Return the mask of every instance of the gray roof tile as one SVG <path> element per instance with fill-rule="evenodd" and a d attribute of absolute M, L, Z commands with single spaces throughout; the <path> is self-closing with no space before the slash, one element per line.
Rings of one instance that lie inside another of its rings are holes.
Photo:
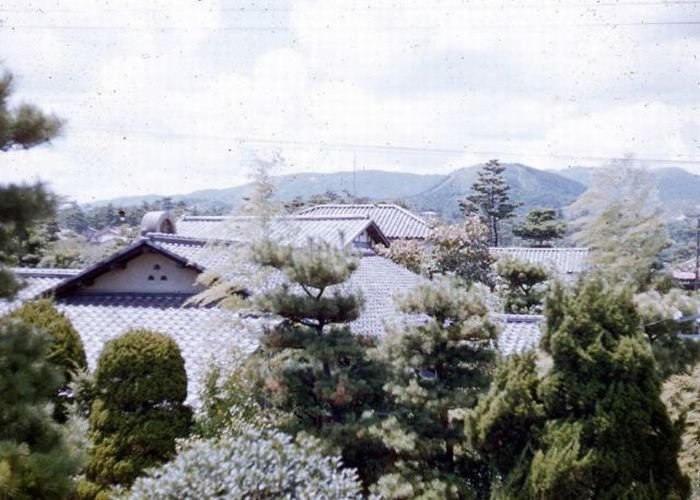
<path fill-rule="evenodd" d="M 430 233 L 431 228 L 429 223 L 417 215 L 395 204 L 324 204 L 306 208 L 300 211 L 299 215 L 334 216 L 341 216 L 355 214 L 361 214 L 375 221 L 383 233 L 390 239 L 426 239 Z"/>
<path fill-rule="evenodd" d="M 544 248 L 522 247 L 499 247 L 490 249 L 493 255 L 498 258 L 509 257 L 530 263 L 540 264 L 556 273 L 559 278 L 566 280 L 574 279 L 581 273 L 588 269 L 589 264 L 588 260 L 589 254 L 588 248 Z"/>

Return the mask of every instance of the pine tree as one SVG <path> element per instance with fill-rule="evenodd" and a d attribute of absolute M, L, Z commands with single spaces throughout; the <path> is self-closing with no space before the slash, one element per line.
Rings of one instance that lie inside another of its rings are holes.
<path fill-rule="evenodd" d="M 484 165 L 478 174 L 478 178 L 471 187 L 471 194 L 459 202 L 461 211 L 467 216 L 476 214 L 480 216 L 489 229 L 490 233 L 490 244 L 495 247 L 499 247 L 499 227 L 500 221 L 514 217 L 515 211 L 521 204 L 511 202 L 508 192 L 510 188 L 503 175 L 505 167 L 501 165 L 498 160 L 491 160 Z"/>
<path fill-rule="evenodd" d="M 2 318 L 0 322 L 0 498 L 26 499 L 41 498 L 69 498 L 74 488 L 71 476 L 77 472 L 79 461 L 69 451 L 56 424 L 52 420 L 47 411 L 47 406 L 62 383 L 60 373 L 46 358 L 51 340 L 46 334 L 15 319 Z"/>
<path fill-rule="evenodd" d="M 12 312 L 11 316 L 20 319 L 25 323 L 41 330 L 52 339 L 47 355 L 47 360 L 59 369 L 64 379 L 64 383 L 55 394 L 54 401 L 55 406 L 53 416 L 59 422 L 65 421 L 67 407 L 72 401 L 71 392 L 69 386 L 73 379 L 73 373 L 79 370 L 87 370 L 87 362 L 82 340 L 68 318 L 59 312 L 48 299 L 24 303 L 20 308 Z"/>
<path fill-rule="evenodd" d="M 484 288 L 476 285 L 467 290 L 453 279 L 439 278 L 408 293 L 400 305 L 402 312 L 424 315 L 425 320 L 394 325 L 379 347 L 379 357 L 391 367 L 391 375 L 385 387 L 396 406 L 390 417 L 373 429 L 396 454 L 397 461 L 380 479 L 376 489 L 384 498 L 428 497 L 463 498 L 479 491 L 485 468 L 464 453 L 464 432 L 460 412 L 475 405 L 478 397 L 488 386 L 495 361 L 494 343 L 498 329 L 489 317 Z"/>
<path fill-rule="evenodd" d="M 280 322 L 267 329 L 261 340 L 261 349 L 250 361 L 266 402 L 276 409 L 290 413 L 293 417 L 284 428 L 291 433 L 304 431 L 320 438 L 333 447 L 341 450 L 344 464 L 357 469 L 365 484 L 371 483 L 377 467 L 374 456 L 383 452 L 382 444 L 362 432 L 366 428 L 365 413 L 382 407 L 384 374 L 380 364 L 369 359 L 367 351 L 374 341 L 351 332 L 348 324 L 358 317 L 362 303 L 361 297 L 343 291 L 340 287 L 357 268 L 358 262 L 344 251 L 324 242 L 311 242 L 303 248 L 291 248 L 266 240 L 254 246 L 253 255 L 256 264 L 274 269 L 285 276 L 286 283 L 270 289 L 257 299 L 258 308 L 281 318 Z"/>
<path fill-rule="evenodd" d="M 680 444 L 680 429 L 672 423 L 660 398 L 660 381 L 651 351 L 641 332 L 639 317 L 629 292 L 607 287 L 599 277 L 578 283 L 574 290 L 567 291 L 558 284 L 549 294 L 545 312 L 546 324 L 541 347 L 552 359 L 551 369 L 541 378 L 537 377 L 534 359 L 514 360 L 508 370 L 500 370 L 491 389 L 468 419 L 468 434 L 473 445 L 489 458 L 498 475 L 494 487 L 496 498 L 552 499 L 567 498 L 643 498 L 647 499 L 686 498 L 689 492 L 688 478 L 681 474 L 677 461 Z"/>
<path fill-rule="evenodd" d="M 534 242 L 533 246 L 538 247 L 550 247 L 552 241 L 563 237 L 566 231 L 566 223 L 558 219 L 556 210 L 552 208 L 533 208 L 528 213 L 524 221 L 513 228 L 513 234 L 520 238 Z"/>
<path fill-rule="evenodd" d="M 0 298 L 12 297 L 19 288 L 12 275 L 2 264 L 16 265 L 22 253 L 22 249 L 29 238 L 31 228 L 38 222 L 50 218 L 55 212 L 55 199 L 42 184 L 30 185 L 0 185 Z M 8 102 L 13 90 L 13 76 L 7 71 L 0 79 L 0 153 L 20 148 L 28 149 L 48 141 L 55 137 L 60 131 L 62 123 L 58 118 L 44 114 L 32 105 L 24 104 L 12 109 Z"/>
<path fill-rule="evenodd" d="M 187 436 L 191 422 L 191 409 L 183 403 L 187 395 L 187 378 L 183 359 L 176 343 L 165 335 L 143 330 L 135 330 L 109 341 L 101 352 L 94 376 L 96 396 L 91 409 L 90 424 L 93 447 L 89 451 L 89 460 L 85 469 L 87 480 L 80 484 L 79 491 L 84 499 L 104 496 L 107 489 L 115 485 L 129 485 L 144 469 L 162 464 L 175 455 L 175 439 Z"/>

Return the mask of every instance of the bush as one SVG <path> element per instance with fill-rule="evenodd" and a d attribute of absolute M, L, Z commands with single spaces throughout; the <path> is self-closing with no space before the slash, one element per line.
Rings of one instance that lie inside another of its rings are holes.
<path fill-rule="evenodd" d="M 353 469 L 341 469 L 341 459 L 337 456 L 324 456 L 317 451 L 322 445 L 317 439 L 301 435 L 295 440 L 279 431 L 267 432 L 250 430 L 237 437 L 225 436 L 216 440 L 195 440 L 185 441 L 177 457 L 171 462 L 157 469 L 151 470 L 148 475 L 137 480 L 127 498 L 134 499 L 199 499 L 203 498 L 306 499 L 347 499 L 360 498 L 361 486 Z"/>
<path fill-rule="evenodd" d="M 191 409 L 183 403 L 187 394 L 187 381 L 183 358 L 176 343 L 166 335 L 137 329 L 107 343 L 100 356 L 95 374 L 95 396 L 90 417 L 91 433 L 94 447 L 90 450 L 86 473 L 87 479 L 103 487 L 114 485 L 129 485 L 146 468 L 158 465 L 170 459 L 175 453 L 175 438 L 187 436 L 191 422 Z"/>
<path fill-rule="evenodd" d="M 50 340 L 44 333 L 17 320 L 4 318 L 0 322 L 0 498 L 26 499 L 35 498 L 64 498 L 71 494 L 74 486 L 71 477 L 79 467 L 78 459 L 69 452 L 58 427 L 51 419 L 46 410 L 47 404 L 54 395 L 61 383 L 60 374 L 52 364 L 47 362 L 46 357 Z"/>
<path fill-rule="evenodd" d="M 64 385 L 58 390 L 54 399 L 55 406 L 53 416 L 59 422 L 65 421 L 67 406 L 73 400 L 69 386 L 73 378 L 73 373 L 77 370 L 87 370 L 86 356 L 81 338 L 71 323 L 69 319 L 56 309 L 50 300 L 45 299 L 26 303 L 10 315 L 19 319 L 25 323 L 40 329 L 50 336 L 53 340 L 48 350 L 47 360 L 55 365 L 63 373 Z"/>

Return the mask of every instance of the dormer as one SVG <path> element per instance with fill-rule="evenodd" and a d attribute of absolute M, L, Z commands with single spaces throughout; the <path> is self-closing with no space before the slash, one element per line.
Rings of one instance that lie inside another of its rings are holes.
<path fill-rule="evenodd" d="M 176 234 L 176 226 L 174 220 L 169 212 L 165 211 L 152 211 L 150 212 L 146 212 L 143 217 L 141 223 L 141 235 L 145 235 L 151 233 L 172 234 Z"/>

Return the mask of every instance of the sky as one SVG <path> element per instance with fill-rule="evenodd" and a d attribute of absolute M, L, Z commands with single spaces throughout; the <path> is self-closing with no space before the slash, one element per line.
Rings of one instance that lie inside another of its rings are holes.
<path fill-rule="evenodd" d="M 66 120 L 62 136 L 41 147 L 0 154 L 0 182 L 46 182 L 56 192 L 80 203 L 127 195 L 187 193 L 198 189 L 229 187 L 247 182 L 252 161 L 279 153 L 284 160 L 276 173 L 348 171 L 354 168 L 442 174 L 494 158 L 552 170 L 575 165 L 600 165 L 630 154 L 649 166 L 678 166 L 700 175 L 700 0 L 659 0 L 403 0 L 272 0 L 255 2 L 239 0 L 1 0 L 0 5 L 0 65 L 16 76 L 12 105 L 27 101 Z"/>

